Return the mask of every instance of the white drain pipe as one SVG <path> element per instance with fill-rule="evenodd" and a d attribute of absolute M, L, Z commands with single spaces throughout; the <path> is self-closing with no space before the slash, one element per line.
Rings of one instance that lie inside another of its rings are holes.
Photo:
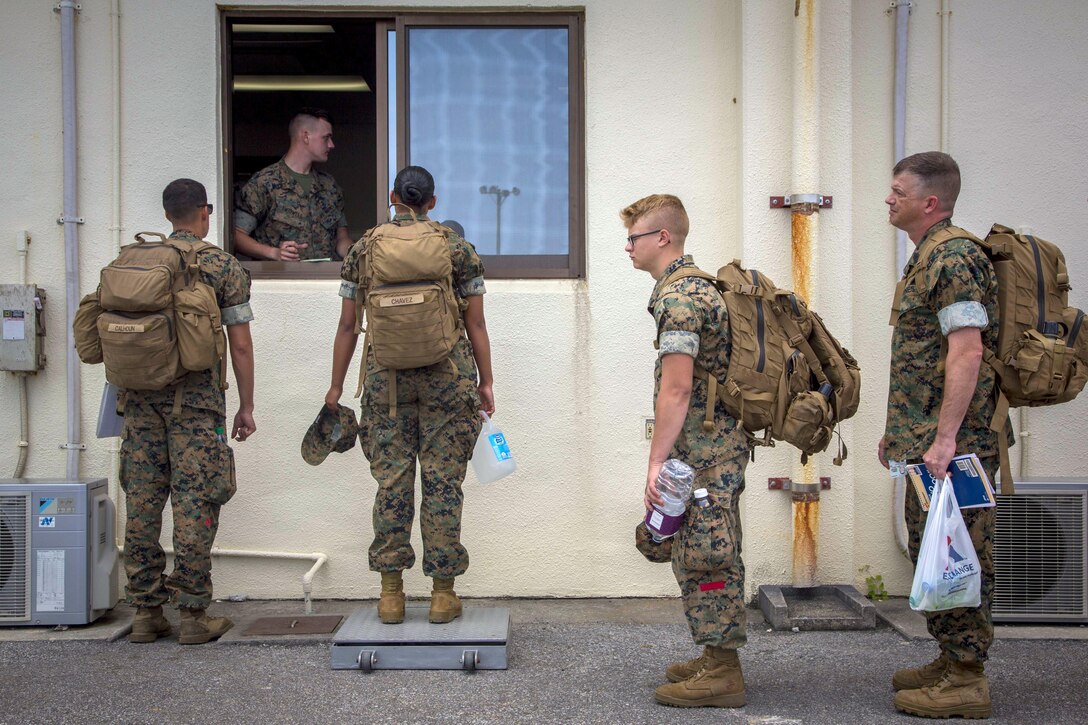
<path fill-rule="evenodd" d="M 328 561 L 328 555 L 319 552 L 304 553 L 272 551 L 237 550 L 215 547 L 211 548 L 211 556 L 298 560 L 314 561 L 313 566 L 303 575 L 302 582 L 304 598 L 304 614 L 312 614 L 312 582 L 316 572 Z M 173 557 L 174 553 L 173 547 L 163 547 L 164 553 Z M 119 547 L 122 551 L 123 556 L 123 547 Z"/>
<path fill-rule="evenodd" d="M 75 350 L 73 324 L 79 301 L 79 246 L 77 225 L 81 220 L 77 218 L 77 185 L 76 164 L 77 160 L 75 48 L 74 28 L 77 6 L 75 0 L 60 0 L 57 8 L 61 21 L 63 149 L 63 211 L 60 221 L 64 229 L 66 283 L 66 322 L 67 440 L 62 446 L 67 451 L 66 476 L 68 480 L 78 479 L 80 470 L 81 434 L 81 386 L 80 363 Z"/>

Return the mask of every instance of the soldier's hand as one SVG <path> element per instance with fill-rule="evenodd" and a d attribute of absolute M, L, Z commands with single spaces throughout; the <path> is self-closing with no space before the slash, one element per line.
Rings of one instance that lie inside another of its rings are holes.
<path fill-rule="evenodd" d="M 663 504 L 663 500 L 659 494 L 656 487 L 656 479 L 663 465 L 663 462 L 655 462 L 651 461 L 649 465 L 644 495 L 644 505 L 646 510 L 650 510 L 654 504 Z"/>
<path fill-rule="evenodd" d="M 488 416 L 492 416 L 495 411 L 495 406 L 493 390 L 493 386 L 482 384 L 478 386 L 478 391 L 481 401 L 481 408 Z"/>
<path fill-rule="evenodd" d="M 283 240 L 279 247 L 279 257 L 280 261 L 300 261 L 300 250 L 307 248 L 308 244 L 301 244 L 293 240 Z"/>
<path fill-rule="evenodd" d="M 232 431 L 232 438 L 237 441 L 242 442 L 246 440 L 249 436 L 256 432 L 256 426 L 254 420 L 250 411 L 239 410 L 234 419 Z"/>
<path fill-rule="evenodd" d="M 337 410 L 338 406 L 338 402 L 342 394 L 342 386 L 331 386 L 328 391 L 325 397 L 325 405 L 331 410 Z"/>
<path fill-rule="evenodd" d="M 937 480 L 943 480 L 947 472 L 947 468 L 952 458 L 955 454 L 956 446 L 955 440 L 948 441 L 938 436 L 930 447 L 923 455 L 923 460 L 929 473 Z"/>
<path fill-rule="evenodd" d="M 885 439 L 882 435 L 878 442 L 878 459 L 882 466 L 887 469 L 890 467 L 885 457 Z"/>

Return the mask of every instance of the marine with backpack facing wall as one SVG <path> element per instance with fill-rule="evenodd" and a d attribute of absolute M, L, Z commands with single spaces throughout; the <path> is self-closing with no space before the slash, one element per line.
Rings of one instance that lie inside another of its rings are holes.
<path fill-rule="evenodd" d="M 483 311 L 484 268 L 472 245 L 450 230 L 426 218 L 436 203 L 433 178 L 423 167 L 409 166 L 398 172 L 389 200 L 398 211 L 391 221 L 371 229 L 349 251 L 342 266 L 341 311 L 334 344 L 331 386 L 324 401 L 330 409 L 338 409 L 345 376 L 360 333 L 365 331 L 358 395 L 363 395 L 359 438 L 378 487 L 373 512 L 374 539 L 369 551 L 369 568 L 382 574 L 378 612 L 382 623 L 400 623 L 406 614 L 402 572 L 416 563 L 410 537 L 414 515 L 415 473 L 417 458 L 422 472 L 420 522 L 423 544 L 423 573 L 434 580 L 428 621 L 445 624 L 460 616 L 463 608 L 453 588 L 455 578 L 466 572 L 470 558 L 460 539 L 463 479 L 482 422 L 477 411 L 495 412 L 489 337 Z"/>
<path fill-rule="evenodd" d="M 169 238 L 151 242 L 138 233 L 138 243 L 122 248 L 121 256 L 103 270 L 98 290 L 84 298 L 75 320 L 75 344 L 84 363 L 105 363 L 107 380 L 123 389 L 124 429 L 120 455 L 120 484 L 126 495 L 125 568 L 128 579 L 127 600 L 136 609 L 129 641 L 150 643 L 172 631 L 161 610 L 170 601 L 181 611 L 180 644 L 201 644 L 217 638 L 233 626 L 229 619 L 205 614 L 212 597 L 211 552 L 218 526 L 220 509 L 236 491 L 233 453 L 227 442 L 226 422 L 223 326 L 238 387 L 239 405 L 230 433 L 235 440 L 244 441 L 257 430 L 253 417 L 254 360 L 249 326 L 252 316 L 249 275 L 230 254 L 202 239 L 209 232 L 211 208 L 203 185 L 190 179 L 176 179 L 163 190 L 163 208 L 174 229 Z M 159 542 L 163 509 L 169 497 L 173 514 L 174 571 L 164 577 L 165 554 Z"/>

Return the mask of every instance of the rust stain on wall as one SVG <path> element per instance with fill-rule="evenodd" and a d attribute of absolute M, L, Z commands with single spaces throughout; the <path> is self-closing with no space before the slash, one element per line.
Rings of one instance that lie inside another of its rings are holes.
<path fill-rule="evenodd" d="M 813 587 L 816 581 L 817 547 L 819 532 L 819 494 L 807 493 L 805 494 L 794 494 L 792 503 L 793 513 L 793 547 L 792 580 L 795 587 Z"/>
<path fill-rule="evenodd" d="M 813 209 L 795 209 L 791 215 L 792 249 L 793 289 L 807 304 L 810 300 L 811 283 L 810 279 L 813 260 L 813 238 L 817 219 Z M 806 203 L 804 207 L 815 206 Z"/>

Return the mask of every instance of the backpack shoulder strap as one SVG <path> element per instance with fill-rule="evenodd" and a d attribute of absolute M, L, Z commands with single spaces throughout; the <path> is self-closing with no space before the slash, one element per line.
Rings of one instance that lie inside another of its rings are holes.
<path fill-rule="evenodd" d="M 897 284 L 895 291 L 889 324 L 893 326 L 897 323 L 901 313 L 903 297 L 907 286 L 923 271 L 928 267 L 928 261 L 938 249 L 951 240 L 961 238 L 966 238 L 978 244 L 986 250 L 990 247 L 984 242 L 965 230 L 955 226 L 948 226 L 937 231 L 924 241 L 918 250 L 917 263 Z"/>

